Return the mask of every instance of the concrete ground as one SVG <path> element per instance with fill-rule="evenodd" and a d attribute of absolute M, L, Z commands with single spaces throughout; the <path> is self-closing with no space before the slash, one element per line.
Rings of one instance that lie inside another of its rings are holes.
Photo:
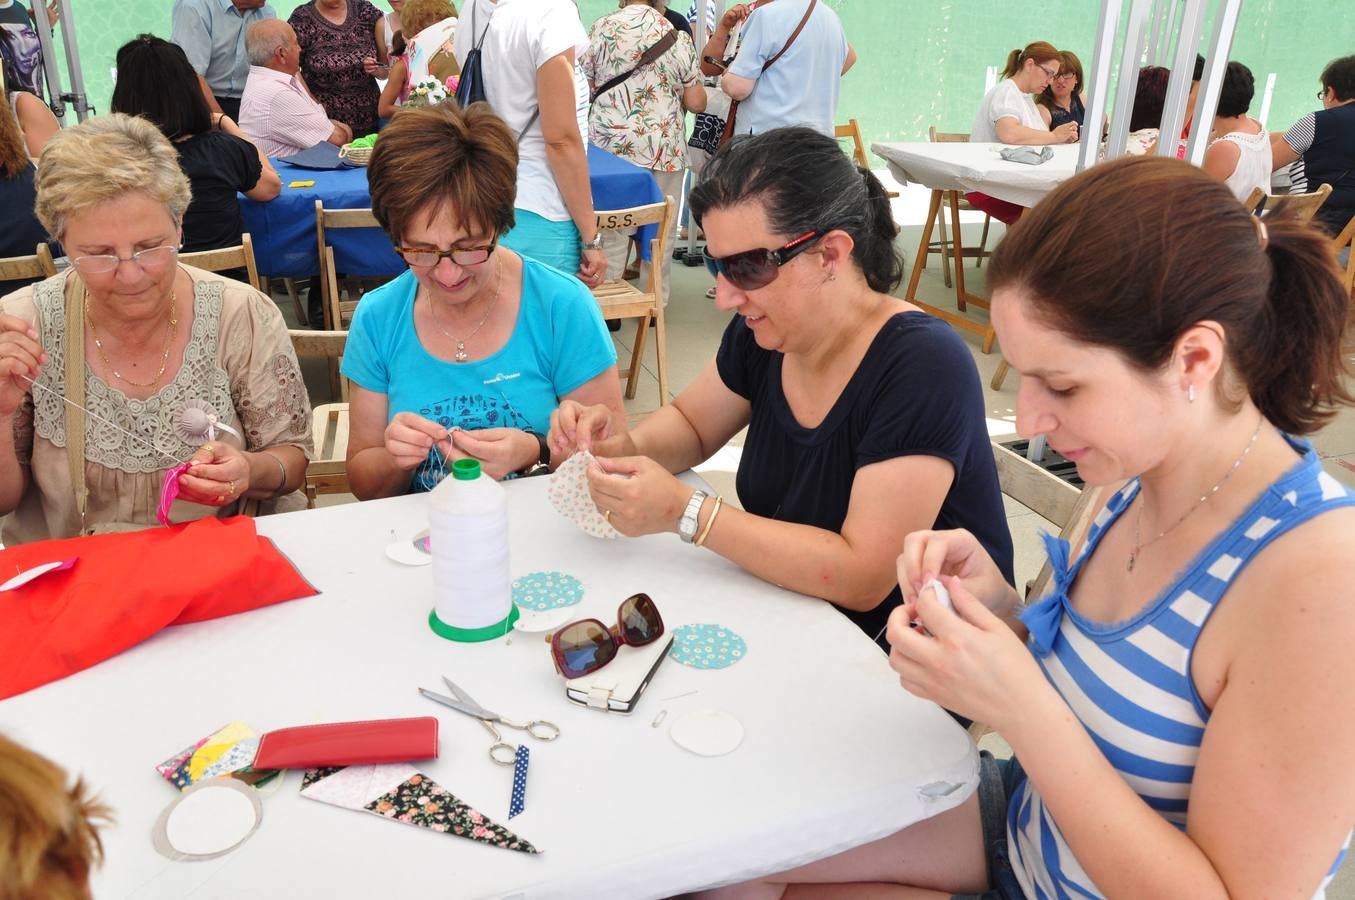
<path fill-rule="evenodd" d="M 667 311 L 669 386 L 675 396 L 711 361 L 730 315 L 720 311 L 703 295 L 712 282 L 703 265 L 692 269 L 675 262 L 672 269 L 671 298 Z M 1010 498 L 1004 497 L 1009 526 L 1014 540 L 1017 584 L 1023 584 L 1035 577 L 1045 560 L 1039 536 L 1040 530 L 1058 531 L 1053 524 Z M 1018 377 L 1013 373 L 999 392 L 987 384 L 1000 360 L 998 353 L 982 354 L 977 336 L 961 332 L 971 349 L 983 381 L 990 435 L 996 436 L 1014 433 L 1014 410 Z M 1329 472 L 1343 482 L 1355 487 L 1355 409 L 1346 409 L 1312 439 Z M 902 195 L 895 201 L 895 217 L 902 227 L 898 242 L 910 267 L 920 239 L 929 194 L 921 188 L 897 186 L 883 171 L 878 173 L 889 187 Z M 734 484 L 742 443 L 741 434 L 697 470 L 729 501 L 737 502 Z M 656 409 L 659 401 L 653 339 L 649 339 L 636 397 L 625 404 L 632 423 Z M 921 281 L 918 298 L 937 307 L 955 310 L 954 292 L 943 285 L 939 256 L 933 255 Z M 1329 900 L 1355 900 L 1355 863 L 1346 864 L 1327 892 Z M 626 322 L 614 336 L 620 364 L 629 361 L 634 322 Z M 314 402 L 326 402 L 328 389 L 318 369 L 307 373 Z M 982 214 L 964 214 L 966 246 L 977 245 Z M 986 296 L 981 271 L 975 271 L 972 260 L 966 270 L 967 286 L 972 293 Z M 980 744 L 998 754 L 1010 753 L 999 736 L 989 734 Z M 991 247 L 1002 234 L 1002 226 L 994 221 L 989 241 Z M 972 306 L 966 314 L 981 321 L 986 314 Z M 290 319 L 290 305 L 283 296 L 280 305 Z M 321 498 L 329 502 L 344 502 L 352 497 Z"/>

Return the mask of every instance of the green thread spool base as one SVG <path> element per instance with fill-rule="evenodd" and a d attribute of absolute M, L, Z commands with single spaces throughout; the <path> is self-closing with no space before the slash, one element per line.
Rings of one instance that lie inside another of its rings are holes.
<path fill-rule="evenodd" d="M 505 636 L 510 631 L 520 615 L 517 605 L 513 604 L 507 617 L 499 622 L 482 628 L 474 629 L 457 628 L 446 624 L 437 617 L 436 610 L 430 611 L 428 622 L 433 632 L 444 639 L 459 642 L 483 642 Z"/>

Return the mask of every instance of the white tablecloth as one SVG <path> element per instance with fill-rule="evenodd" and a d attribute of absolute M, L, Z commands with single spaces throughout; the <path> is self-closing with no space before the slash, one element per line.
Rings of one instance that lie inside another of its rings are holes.
<path fill-rule="evenodd" d="M 962 801 L 977 782 L 977 759 L 970 740 L 944 712 L 905 693 L 873 642 L 826 604 L 780 590 L 669 534 L 606 543 L 580 533 L 549 509 L 544 477 L 509 484 L 513 574 L 552 569 L 579 576 L 588 590 L 578 614 L 612 620 L 619 601 L 638 589 L 651 593 L 671 630 L 685 623 L 720 622 L 747 638 L 748 656 L 727 670 L 700 671 L 667 660 L 631 718 L 569 705 L 539 634 L 470 645 L 444 641 L 429 630 L 430 570 L 389 563 L 382 553 L 393 532 L 408 537 L 426 525 L 425 498 L 405 497 L 260 519 L 258 525 L 323 594 L 229 618 L 167 629 L 134 649 L 74 676 L 0 703 L 0 730 L 81 775 L 116 811 L 117 823 L 103 838 L 109 860 L 93 881 L 98 898 L 351 897 L 649 897 L 770 873 L 880 837 Z M 155 854 L 149 837 L 155 817 L 176 795 L 153 765 L 235 718 L 262 730 L 308 723 L 436 714 L 440 719 L 440 758 L 416 765 L 461 798 L 545 851 L 539 857 L 508 851 L 301 798 L 299 773 L 289 773 L 279 792 L 264 797 L 262 827 L 241 848 L 214 861 L 175 864 Z M 526 812 L 506 820 L 512 772 L 488 760 L 489 737 L 477 721 L 420 698 L 415 687 L 440 688 L 446 673 L 482 703 L 508 716 L 550 718 L 563 728 L 554 744 L 533 743 Z M 708 708 L 730 711 L 746 728 L 742 746 L 729 756 L 702 759 L 675 746 L 666 729 L 682 712 Z M 131 584 L 113 603 L 136 603 Z M 650 724 L 666 708 L 662 727 Z"/>
<path fill-rule="evenodd" d="M 886 161 L 892 175 L 901 182 L 913 182 L 934 190 L 978 191 L 1025 207 L 1032 207 L 1055 187 L 1075 174 L 1078 145 L 1052 145 L 1053 158 L 1039 166 L 1004 161 L 998 153 L 1005 145 L 998 143 L 955 143 L 899 142 L 872 144 L 872 152 Z"/>

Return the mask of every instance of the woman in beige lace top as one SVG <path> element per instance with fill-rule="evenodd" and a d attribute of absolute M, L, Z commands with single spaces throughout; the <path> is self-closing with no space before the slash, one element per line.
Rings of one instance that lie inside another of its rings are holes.
<path fill-rule="evenodd" d="M 37 216 L 53 236 L 61 240 L 73 264 L 69 271 L 0 299 L 0 511 L 4 544 L 153 525 L 165 470 L 191 458 L 192 466 L 179 477 L 180 497 L 170 512 L 174 522 L 236 513 L 243 498 L 274 498 L 298 489 L 311 445 L 309 402 L 284 324 L 272 301 L 246 285 L 176 263 L 189 188 L 170 143 L 149 122 L 114 113 L 62 131 L 49 141 L 37 174 Z M 180 415 L 190 403 L 227 425 L 210 438 L 183 431 Z M 83 430 L 83 466 L 71 466 L 78 453 Z M 88 413 L 67 405 L 62 396 L 79 401 Z"/>

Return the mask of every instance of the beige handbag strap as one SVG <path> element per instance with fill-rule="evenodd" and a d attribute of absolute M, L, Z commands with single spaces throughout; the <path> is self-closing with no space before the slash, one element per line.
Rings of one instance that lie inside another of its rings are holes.
<path fill-rule="evenodd" d="M 80 532 L 84 534 L 88 495 L 85 464 L 85 418 L 84 411 L 86 390 L 84 341 L 86 288 L 77 272 L 71 270 L 66 279 L 64 297 L 65 303 L 64 368 L 66 397 L 70 402 L 65 405 L 65 425 L 67 458 L 77 511 L 80 517 Z"/>

